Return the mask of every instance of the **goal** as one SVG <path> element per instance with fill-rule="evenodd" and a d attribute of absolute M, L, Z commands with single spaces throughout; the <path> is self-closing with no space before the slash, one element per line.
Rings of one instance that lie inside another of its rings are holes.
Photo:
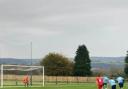
<path fill-rule="evenodd" d="M 23 77 L 27 75 L 28 76 L 28 80 L 29 84 L 28 87 L 34 87 L 32 86 L 36 87 L 34 86 L 43 87 L 44 85 L 44 67 L 42 66 L 33 66 L 17 65 L 5 65 L 1 64 L 0 72 L 0 76 L 1 82 L 0 80 L 1 88 L 9 86 L 7 87 L 18 87 L 16 86 L 21 87 L 19 86 L 24 87 L 23 78 Z"/>

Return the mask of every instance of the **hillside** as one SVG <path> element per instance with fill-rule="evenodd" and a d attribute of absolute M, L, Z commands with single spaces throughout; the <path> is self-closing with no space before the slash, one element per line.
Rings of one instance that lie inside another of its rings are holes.
<path fill-rule="evenodd" d="M 111 67 L 112 66 L 120 68 L 123 68 L 124 66 L 124 57 L 91 57 L 92 65 L 91 65 L 93 69 L 96 68 L 100 68 L 107 69 Z M 14 64 L 18 65 L 16 64 L 21 65 L 30 65 L 31 63 L 31 59 L 23 59 L 9 58 L 0 58 L 0 64 Z M 33 59 L 32 61 L 33 65 L 39 65 L 40 59 Z M 70 59 L 73 61 L 73 58 Z"/>
<path fill-rule="evenodd" d="M 0 58 L 0 64 L 9 64 L 22 65 L 31 65 L 31 59 L 23 59 L 9 58 Z M 35 66 L 35 64 L 39 64 L 40 60 L 38 59 L 32 59 L 32 62 Z"/>

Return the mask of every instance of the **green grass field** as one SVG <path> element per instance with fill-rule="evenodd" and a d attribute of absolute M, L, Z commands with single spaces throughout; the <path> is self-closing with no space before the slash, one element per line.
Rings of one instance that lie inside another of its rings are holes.
<path fill-rule="evenodd" d="M 96 85 L 95 84 L 87 83 L 85 84 L 72 84 L 58 85 L 47 85 L 44 87 L 5 87 L 2 89 L 97 89 Z M 124 89 L 127 89 L 128 88 L 128 84 L 125 84 L 124 87 Z M 117 89 L 119 89 L 118 85 L 117 84 Z M 109 89 L 110 89 L 110 88 L 109 87 Z"/>

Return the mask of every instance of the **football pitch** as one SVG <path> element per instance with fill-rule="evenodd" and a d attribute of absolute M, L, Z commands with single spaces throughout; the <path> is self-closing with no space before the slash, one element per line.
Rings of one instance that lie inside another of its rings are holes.
<path fill-rule="evenodd" d="M 5 87 L 0 89 L 97 89 L 96 85 L 93 83 L 86 83 L 84 84 L 70 84 L 56 85 L 47 85 L 44 87 L 22 87 L 24 86 L 20 87 Z M 125 84 L 124 87 L 124 89 L 127 89 L 128 88 L 128 84 Z M 118 85 L 117 84 L 117 89 L 119 89 Z M 109 87 L 108 89 L 110 89 Z"/>

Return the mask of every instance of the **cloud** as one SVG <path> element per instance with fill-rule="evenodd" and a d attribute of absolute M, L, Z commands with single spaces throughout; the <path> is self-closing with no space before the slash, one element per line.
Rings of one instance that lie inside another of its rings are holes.
<path fill-rule="evenodd" d="M 101 0 L 35 0 L 19 0 L 21 1 L 13 0 L 0 0 L 0 12 L 1 10 L 0 19 L 0 34 L 1 48 L 4 48 L 3 53 L 2 55 L 6 57 L 23 57 L 21 56 L 24 52 L 24 50 L 22 50 L 26 44 L 28 46 L 29 42 L 32 41 L 35 43 L 36 50 L 34 58 L 41 57 L 43 53 L 44 54 L 45 54 L 51 51 L 63 52 L 65 54 L 69 56 L 74 56 L 74 52 L 77 48 L 78 45 L 81 44 L 85 43 L 90 50 L 91 54 L 95 56 L 104 55 L 110 56 L 115 55 L 123 55 L 123 50 L 124 52 L 127 48 L 128 43 L 126 38 L 128 37 L 126 33 L 128 32 L 127 29 L 128 17 L 128 1 L 126 0 L 121 1 L 119 0 L 105 0 L 107 1 Z M 110 53 L 110 49 L 112 50 Z M 12 53 L 10 52 L 15 51 Z M 20 52 L 18 50 L 19 48 Z M 102 51 L 105 50 L 107 51 Z"/>

